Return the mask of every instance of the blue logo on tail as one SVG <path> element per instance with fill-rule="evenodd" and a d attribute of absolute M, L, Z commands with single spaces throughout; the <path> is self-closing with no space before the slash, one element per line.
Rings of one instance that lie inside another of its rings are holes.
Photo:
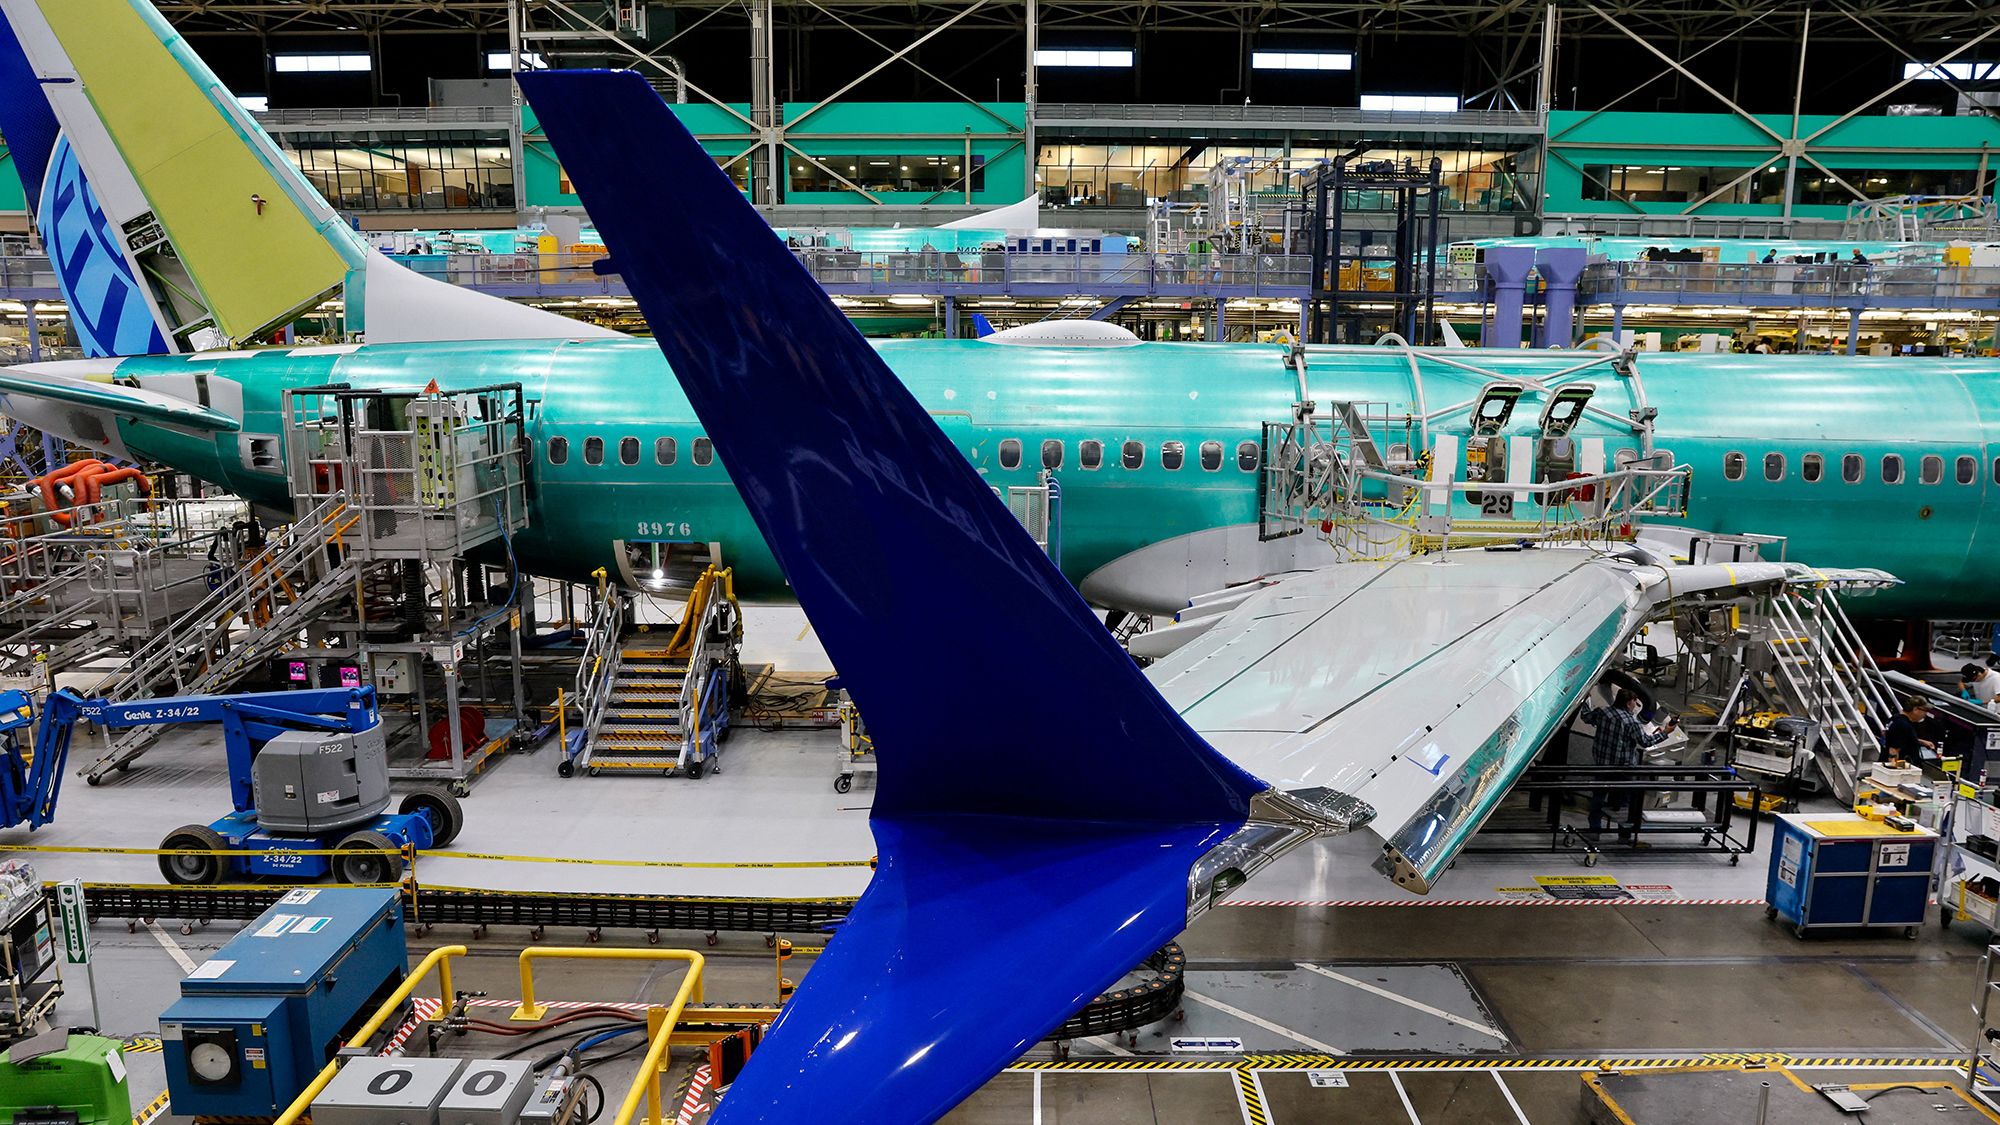
<path fill-rule="evenodd" d="M 150 354 L 168 352 L 166 342 L 121 246 L 92 191 L 66 137 L 58 140 L 42 185 L 38 221 L 60 287 L 68 303 L 71 320 L 85 354 L 93 357 Z"/>

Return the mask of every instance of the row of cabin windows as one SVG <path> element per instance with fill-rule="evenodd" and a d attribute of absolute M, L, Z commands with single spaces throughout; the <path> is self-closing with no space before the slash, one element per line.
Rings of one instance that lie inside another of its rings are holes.
<path fill-rule="evenodd" d="M 1924 455 L 1918 462 L 1917 480 L 1924 485 L 1942 484 L 1946 475 L 1946 460 L 1940 455 Z M 1866 477 L 1866 462 L 1861 454 L 1847 453 L 1839 458 L 1839 478 L 1846 484 L 1860 483 Z M 1880 457 L 1879 474 L 1882 483 L 1892 485 L 1904 483 L 1906 472 L 1904 456 L 1891 453 Z M 1953 461 L 1951 475 L 1957 484 L 1970 485 L 1976 482 L 1980 465 L 1977 457 L 1959 454 Z M 1826 476 L 1826 458 L 1820 453 L 1806 453 L 1800 459 L 1800 476 L 1806 483 L 1817 483 Z M 1763 473 L 1766 481 L 1782 481 L 1787 475 L 1787 457 L 1784 453 L 1772 452 L 1763 455 Z M 1724 476 L 1730 482 L 1744 479 L 1747 467 L 1747 454 L 1732 451 L 1724 455 Z M 1992 468 L 1994 482 L 2000 485 L 2000 458 L 1995 458 Z"/>
<path fill-rule="evenodd" d="M 678 444 L 674 437 L 658 437 L 653 444 L 653 458 L 656 465 L 671 466 L 677 460 Z M 583 439 L 582 461 L 589 466 L 603 465 L 605 458 L 605 441 L 602 437 L 593 436 Z M 618 455 L 620 465 L 635 466 L 640 463 L 642 448 L 640 438 L 625 437 L 619 440 Z M 547 458 L 550 465 L 558 466 L 568 463 L 571 443 L 567 437 L 556 436 L 548 439 Z M 691 444 L 691 459 L 695 466 L 708 466 L 715 460 L 712 439 L 697 436 Z"/>
<path fill-rule="evenodd" d="M 1084 471 L 1096 471 L 1103 466 L 1105 458 L 1104 442 L 1091 439 L 1078 442 L 1078 465 Z M 1203 470 L 1213 472 L 1222 469 L 1225 450 L 1222 441 L 1203 441 L 1198 448 L 1198 459 Z M 1164 441 L 1160 446 L 1159 459 L 1162 469 L 1177 471 L 1185 464 L 1186 446 L 1182 441 Z M 1246 440 L 1238 444 L 1235 451 L 1236 466 L 1241 472 L 1254 472 L 1259 468 L 1261 453 L 1259 443 Z M 1119 463 L 1124 469 L 1135 470 L 1144 466 L 1147 446 L 1137 439 L 1123 442 L 1119 452 Z M 1053 471 L 1062 468 L 1065 458 L 1065 442 L 1049 438 L 1041 443 L 1040 456 L 1042 468 Z M 999 447 L 999 465 L 1002 470 L 1015 470 L 1022 464 L 1023 442 L 1010 437 L 1001 441 Z"/>

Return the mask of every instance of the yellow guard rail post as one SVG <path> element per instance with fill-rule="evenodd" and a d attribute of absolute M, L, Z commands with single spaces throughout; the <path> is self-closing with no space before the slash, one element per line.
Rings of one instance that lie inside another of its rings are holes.
<path fill-rule="evenodd" d="M 434 968 L 437 972 L 443 1013 L 451 1008 L 453 993 L 449 958 L 467 954 L 467 947 L 460 945 L 438 947 L 430 952 L 351 1038 L 347 1045 L 352 1048 L 362 1047 L 387 1021 Z M 337 1059 L 328 1063 L 276 1120 L 272 1125 L 294 1125 L 339 1070 Z"/>
<path fill-rule="evenodd" d="M 668 959 L 688 960 L 690 967 L 664 1015 L 657 1007 L 649 1008 L 648 1015 L 649 1048 L 611 1125 L 629 1125 L 643 1097 L 648 1109 L 643 1125 L 667 1125 L 663 1112 L 661 1078 L 674 1030 L 686 1004 L 692 999 L 699 999 L 704 962 L 703 955 L 692 951 L 664 950 L 654 952 Z"/>

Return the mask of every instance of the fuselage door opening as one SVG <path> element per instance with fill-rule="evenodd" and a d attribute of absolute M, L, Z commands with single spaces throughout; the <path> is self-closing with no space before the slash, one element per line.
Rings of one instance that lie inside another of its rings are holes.
<path fill-rule="evenodd" d="M 1492 383 L 1483 388 L 1475 401 L 1471 414 L 1471 430 L 1465 450 L 1464 478 L 1467 482 L 1504 481 L 1508 478 L 1508 443 L 1504 431 L 1524 390 L 1516 384 Z M 1481 491 L 1474 490 L 1467 493 L 1467 500 L 1486 511 L 1485 497 Z"/>
<path fill-rule="evenodd" d="M 627 587 L 653 594 L 683 595 L 692 590 L 704 571 L 710 566 L 723 566 L 721 543 L 683 540 L 618 540 L 619 575 Z"/>
<path fill-rule="evenodd" d="M 1593 385 L 1581 384 L 1562 387 L 1551 396 L 1538 419 L 1539 433 L 1535 449 L 1534 479 L 1537 484 L 1565 479 L 1577 473 L 1579 461 L 1576 439 L 1571 435 L 1596 389 Z M 1548 494 L 1537 494 L 1546 502 Z"/>

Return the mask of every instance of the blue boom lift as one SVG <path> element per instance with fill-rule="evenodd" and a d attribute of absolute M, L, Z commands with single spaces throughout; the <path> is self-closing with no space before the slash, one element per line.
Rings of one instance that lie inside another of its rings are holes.
<path fill-rule="evenodd" d="M 66 688 L 52 693 L 44 705 L 32 754 L 20 746 L 17 732 L 33 721 L 29 699 L 18 690 L 0 693 L 0 828 L 27 823 L 31 830 L 52 820 L 72 735 L 79 720 L 115 728 L 215 722 L 222 724 L 234 811 L 208 824 L 188 824 L 167 834 L 160 847 L 184 852 L 160 856 L 161 871 L 170 884 L 205 884 L 231 877 L 271 875 L 310 879 L 330 873 L 348 883 L 384 883 L 400 877 L 402 847 L 428 848 L 448 844 L 462 828 L 463 813 L 456 799 L 443 789 L 425 786 L 409 792 L 392 814 L 386 747 L 373 687 L 183 697 L 125 702 L 85 698 Z M 299 855 L 297 850 L 337 850 L 335 855 Z"/>

